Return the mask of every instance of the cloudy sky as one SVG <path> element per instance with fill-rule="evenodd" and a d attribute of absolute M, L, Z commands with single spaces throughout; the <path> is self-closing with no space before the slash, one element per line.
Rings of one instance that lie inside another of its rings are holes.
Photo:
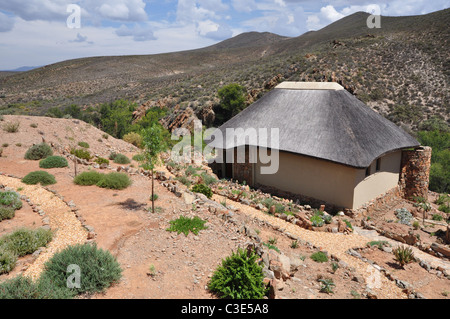
<path fill-rule="evenodd" d="M 0 0 L 0 70 L 14 69 L 23 66 L 40 66 L 74 58 L 93 56 L 115 55 L 150 54 L 184 50 L 204 47 L 247 31 L 271 32 L 287 36 L 298 36 L 310 30 L 317 30 L 345 16 L 358 11 L 370 12 L 376 4 L 383 15 L 393 16 L 425 14 L 450 7 L 450 0 L 393 0 L 389 1 L 363 0 L 163 0 L 159 1 L 153 0 Z"/>

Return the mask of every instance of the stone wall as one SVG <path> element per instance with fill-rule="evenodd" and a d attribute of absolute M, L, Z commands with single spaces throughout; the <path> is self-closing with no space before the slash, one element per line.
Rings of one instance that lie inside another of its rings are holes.
<path fill-rule="evenodd" d="M 411 150 L 406 150 L 402 152 L 401 167 L 399 182 L 399 189 L 402 196 L 406 199 L 410 200 L 414 197 L 422 197 L 427 200 L 428 196 L 429 177 L 431 162 L 431 155 L 432 151 L 431 147 L 426 146 Z"/>

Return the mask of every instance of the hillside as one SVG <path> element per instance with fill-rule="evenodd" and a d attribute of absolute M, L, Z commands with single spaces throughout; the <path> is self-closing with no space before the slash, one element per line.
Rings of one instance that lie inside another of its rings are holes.
<path fill-rule="evenodd" d="M 202 120 L 205 114 L 214 116 L 213 106 L 217 101 L 217 90 L 223 85 L 235 82 L 247 87 L 249 104 L 281 80 L 320 81 L 337 81 L 371 107 L 398 124 L 414 131 L 425 120 L 437 116 L 448 122 L 450 111 L 449 79 L 450 75 L 449 55 L 450 23 L 450 8 L 422 16 L 396 17 L 381 17 L 382 29 L 368 29 L 366 25 L 367 13 L 359 12 L 344 18 L 320 30 L 306 33 L 296 38 L 287 38 L 268 33 L 245 33 L 210 47 L 188 51 L 155 55 L 96 57 L 64 61 L 27 72 L 23 72 L 0 78 L 0 114 L 21 114 L 44 115 L 50 107 L 62 107 L 72 104 L 93 106 L 123 98 L 148 106 L 161 105 L 169 107 L 173 113 L 167 116 L 166 127 L 189 107 Z"/>
<path fill-rule="evenodd" d="M 384 202 L 382 210 L 368 210 L 363 214 L 358 213 L 329 215 L 329 223 L 315 227 L 310 220 L 317 208 L 267 194 L 240 184 L 218 179 L 206 165 L 183 165 L 165 161 L 156 168 L 155 189 L 155 212 L 151 212 L 150 190 L 153 184 L 148 172 L 144 171 L 134 159 L 127 165 L 114 163 L 99 165 L 94 162 L 95 157 L 106 157 L 112 152 L 121 152 L 130 158 L 139 152 L 134 146 L 108 135 L 89 124 L 75 119 L 6 115 L 0 121 L 1 150 L 0 155 L 0 195 L 7 190 L 17 192 L 22 204 L 11 217 L 0 216 L 0 241 L 20 228 L 53 230 L 50 242 L 19 257 L 7 271 L 3 266 L 11 264 L 6 257 L 0 264 L 0 299 L 5 297 L 4 284 L 20 275 L 38 279 L 45 271 L 44 265 L 52 259 L 55 253 L 77 244 L 93 243 L 114 256 L 122 270 L 121 277 L 102 293 L 84 293 L 75 297 L 82 299 L 187 299 L 193 303 L 198 299 L 219 299 L 207 286 L 224 259 L 239 248 L 255 251 L 266 282 L 269 286 L 268 298 L 281 299 L 401 299 L 412 298 L 449 299 L 450 261 L 429 248 L 438 243 L 449 254 L 448 245 L 441 241 L 447 223 L 430 220 L 432 215 L 438 213 L 434 200 L 437 194 L 430 194 L 432 208 L 422 226 L 417 229 L 394 221 L 396 209 L 407 208 L 414 214 L 415 220 L 422 222 L 423 214 L 408 201 L 399 199 Z M 75 175 L 94 171 L 103 174 L 119 172 L 128 176 L 132 183 L 123 189 L 108 188 L 74 183 Z M 25 159 L 26 150 L 44 140 L 52 146 L 54 154 L 67 159 L 69 167 L 41 168 L 40 161 Z M 196 233 L 178 233 L 169 229 L 174 221 L 181 217 L 190 218 L 197 217 L 206 222 L 205 228 Z M 402 267 L 397 265 L 393 252 L 397 246 L 405 244 L 405 237 L 417 260 Z M 56 183 L 47 186 L 26 184 L 22 178 L 38 169 L 54 176 Z M 77 146 L 79 142 L 88 143 L 84 147 L 94 156 L 91 160 L 78 162 L 77 167 L 66 150 Z M 209 175 L 209 185 L 214 192 L 210 200 L 203 194 L 191 192 L 190 185 L 202 179 L 205 175 Z M 22 286 L 15 289 L 23 294 L 15 298 L 37 297 L 41 293 Z M 8 123 L 19 123 L 17 131 L 9 132 L 5 128 Z M 333 284 L 330 290 L 324 290 L 323 277 Z M 58 272 L 65 278 L 69 273 L 63 266 Z M 20 238 L 20 246 L 26 246 L 30 238 Z M 0 253 L 5 255 L 5 246 L 0 245 Z M 277 207 L 275 213 L 270 213 L 269 207 Z M 82 270 L 83 275 L 91 270 L 87 267 Z M 99 263 L 104 271 L 108 264 Z M 169 311 L 180 312 L 177 308 L 171 307 Z M 271 303 L 271 312 L 277 306 Z"/>

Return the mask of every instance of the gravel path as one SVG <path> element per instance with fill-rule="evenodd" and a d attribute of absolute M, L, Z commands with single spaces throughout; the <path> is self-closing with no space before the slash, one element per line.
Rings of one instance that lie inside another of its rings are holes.
<path fill-rule="evenodd" d="M 360 248 L 365 247 L 369 240 L 365 237 L 354 233 L 347 235 L 340 233 L 336 234 L 332 233 L 311 231 L 300 227 L 276 217 L 266 214 L 252 207 L 233 201 L 232 205 L 237 208 L 239 212 L 243 213 L 252 218 L 265 222 L 273 227 L 279 228 L 280 231 L 287 233 L 302 240 L 306 241 L 343 261 L 355 269 L 355 271 L 366 279 L 366 283 L 373 283 L 372 292 L 380 299 L 406 299 L 407 297 L 398 286 L 374 268 L 361 260 L 346 253 L 348 249 Z M 219 202 L 223 201 L 225 197 L 214 194 L 213 199 Z M 375 276 L 377 271 L 379 275 Z"/>
<path fill-rule="evenodd" d="M 47 246 L 39 255 L 37 259 L 27 268 L 23 275 L 34 279 L 38 278 L 46 261 L 53 256 L 53 254 L 61 250 L 70 245 L 81 243 L 85 243 L 87 239 L 87 230 L 81 224 L 74 214 L 64 201 L 51 192 L 48 191 L 37 185 L 28 185 L 24 184 L 18 179 L 0 175 L 0 183 L 16 190 L 21 188 L 19 193 L 28 197 L 32 203 L 39 207 L 45 214 L 44 218 L 48 217 L 50 228 L 55 232 L 52 240 Z"/>

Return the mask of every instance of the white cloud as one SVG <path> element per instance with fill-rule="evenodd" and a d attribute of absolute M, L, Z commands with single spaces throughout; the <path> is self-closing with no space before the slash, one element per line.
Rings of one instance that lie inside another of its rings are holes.
<path fill-rule="evenodd" d="M 153 30 L 149 27 L 143 27 L 138 25 L 131 29 L 125 26 L 126 25 L 121 25 L 121 27 L 117 29 L 115 33 L 119 36 L 122 37 L 133 37 L 133 40 L 138 42 L 156 40 L 156 38 L 154 35 Z"/>
<path fill-rule="evenodd" d="M 235 10 L 238 12 L 243 12 L 248 13 L 254 11 L 257 7 L 255 0 L 232 0 L 231 2 L 234 9 Z"/>

